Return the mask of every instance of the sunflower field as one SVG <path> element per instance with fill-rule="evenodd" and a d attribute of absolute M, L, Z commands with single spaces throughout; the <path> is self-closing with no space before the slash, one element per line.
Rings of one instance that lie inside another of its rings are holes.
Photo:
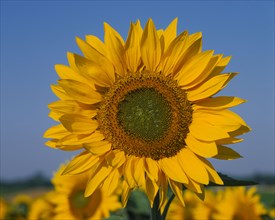
<path fill-rule="evenodd" d="M 48 147 L 64 151 L 78 151 L 79 153 L 56 169 L 50 183 L 35 195 L 35 189 L 29 186 L 29 192 L 19 192 L 11 197 L 0 198 L 0 218 L 19 220 L 99 220 L 103 219 L 118 220 L 144 220 L 148 219 L 157 220 L 267 220 L 275 217 L 274 184 L 267 188 L 260 188 L 255 181 L 234 179 L 218 172 L 211 162 L 212 159 L 223 160 L 234 160 L 242 157 L 239 153 L 232 149 L 232 145 L 243 141 L 242 136 L 252 130 L 243 119 L 230 109 L 246 102 L 241 97 L 218 95 L 238 73 L 234 72 L 224 73 L 225 67 L 229 64 L 231 57 L 220 54 L 215 54 L 213 50 L 202 50 L 202 32 L 190 34 L 187 30 L 177 35 L 177 17 L 165 29 L 156 29 L 153 19 L 149 19 L 143 28 L 139 20 L 131 23 L 126 41 L 109 23 L 104 23 L 104 41 L 93 35 L 87 35 L 84 39 L 76 38 L 77 44 L 83 54 L 67 53 L 68 65 L 58 64 L 54 67 L 60 79 L 50 87 L 58 99 L 49 104 L 49 116 L 56 123 L 43 133 Z"/>
<path fill-rule="evenodd" d="M 47 180 L 39 181 L 36 176 L 36 184 L 30 184 L 34 181 L 29 181 L 27 185 L 18 183 L 22 186 L 16 189 L 10 185 L 2 188 L 6 190 L 1 192 L 2 198 L 0 198 L 0 219 L 7 220 L 49 220 L 53 219 L 62 220 L 92 219 L 121 220 L 148 220 L 152 219 L 152 214 L 149 201 L 144 191 L 140 190 L 133 191 L 126 206 L 122 209 L 121 198 L 121 190 L 118 189 L 112 196 L 105 196 L 99 189 L 93 196 L 87 197 L 83 197 L 83 181 L 86 177 L 86 174 L 81 175 L 82 180 L 78 183 L 73 179 L 60 177 L 58 171 L 52 179 L 52 183 L 48 184 Z M 166 218 L 168 220 L 230 220 L 255 220 L 259 219 L 268 220 L 275 219 L 274 185 L 260 185 L 249 187 L 228 187 L 210 188 L 206 190 L 204 202 L 200 199 L 192 192 L 185 190 L 183 196 L 185 203 L 184 207 L 179 200 L 175 198 L 171 203 Z M 67 182 L 59 182 L 63 179 L 67 179 Z M 169 196 L 173 192 L 169 190 Z M 162 212 L 165 210 L 162 205 Z M 62 165 L 61 170 L 65 167 Z"/>

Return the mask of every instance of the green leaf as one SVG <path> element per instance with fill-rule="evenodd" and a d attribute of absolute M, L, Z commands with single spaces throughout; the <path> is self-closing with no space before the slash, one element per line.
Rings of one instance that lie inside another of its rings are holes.
<path fill-rule="evenodd" d="M 146 194 L 143 192 L 139 190 L 134 190 L 131 194 L 129 199 L 127 203 L 126 210 L 128 217 L 128 219 L 135 220 L 149 220 L 150 218 L 151 213 L 150 210 L 150 204 Z"/>
<path fill-rule="evenodd" d="M 264 220 L 273 220 L 273 218 L 268 215 L 261 215 L 261 219 Z"/>
<path fill-rule="evenodd" d="M 225 185 L 218 185 L 214 183 L 208 183 L 210 184 L 206 186 L 217 186 L 221 187 L 232 186 L 248 186 L 255 185 L 259 184 L 253 181 L 247 180 L 238 180 L 228 176 L 221 173 L 218 173 L 222 180 L 223 180 L 224 184 Z"/>

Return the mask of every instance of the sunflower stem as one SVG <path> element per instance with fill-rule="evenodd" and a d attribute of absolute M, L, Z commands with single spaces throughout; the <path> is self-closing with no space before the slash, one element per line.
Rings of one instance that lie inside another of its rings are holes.
<path fill-rule="evenodd" d="M 158 192 L 154 200 L 153 207 L 151 208 L 152 220 L 162 220 L 162 218 L 159 207 L 159 201 L 160 203 L 159 199 L 160 201 L 159 197 L 159 193 Z"/>
<path fill-rule="evenodd" d="M 166 216 L 168 212 L 170 205 L 172 202 L 175 196 L 174 192 L 169 199 L 166 205 L 165 206 L 164 210 L 161 216 L 161 219 L 164 220 L 166 219 Z"/>

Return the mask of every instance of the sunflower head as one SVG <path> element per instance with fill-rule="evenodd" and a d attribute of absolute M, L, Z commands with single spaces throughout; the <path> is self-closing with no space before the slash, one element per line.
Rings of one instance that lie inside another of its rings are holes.
<path fill-rule="evenodd" d="M 5 219 L 6 214 L 8 210 L 8 205 L 6 201 L 2 198 L 0 196 L 0 219 Z"/>
<path fill-rule="evenodd" d="M 257 193 L 257 187 L 252 187 L 248 189 L 244 187 L 238 187 L 232 188 L 228 187 L 222 194 L 222 198 L 217 205 L 217 212 L 213 215 L 213 219 L 229 219 L 244 220 L 248 220 L 253 219 L 258 220 L 262 219 L 261 215 L 266 215 L 267 211 L 264 207 L 260 200 L 260 196 Z"/>
<path fill-rule="evenodd" d="M 31 204 L 30 209 L 28 213 L 28 219 L 35 219 L 44 220 L 53 219 L 54 217 L 54 206 L 52 202 L 51 201 L 55 196 L 55 194 L 52 190 L 44 195 L 41 196 L 35 199 Z"/>
<path fill-rule="evenodd" d="M 89 178 L 89 174 L 87 172 L 72 176 L 66 176 L 62 175 L 66 165 L 62 165 L 60 169 L 56 173 L 52 180 L 55 190 L 52 194 L 50 199 L 50 203 L 54 206 L 54 214 L 53 219 L 100 219 L 105 218 L 109 216 L 111 211 L 115 211 L 121 207 L 121 206 L 118 200 L 118 195 L 114 194 L 110 195 L 100 189 L 96 190 L 91 196 L 85 197 L 84 195 L 86 184 Z"/>
<path fill-rule="evenodd" d="M 186 95 L 183 90 L 177 87 L 176 81 L 159 73 L 155 74 L 146 72 L 134 73 L 126 77 L 122 78 L 121 82 L 117 82 L 119 87 L 110 89 L 105 95 L 105 99 L 102 103 L 98 113 L 99 119 L 99 126 L 108 141 L 112 143 L 113 149 L 118 149 L 123 151 L 128 155 L 132 155 L 138 157 L 148 157 L 157 160 L 166 157 L 170 157 L 176 155 L 179 150 L 185 146 L 184 139 L 189 131 L 188 127 L 192 119 L 192 109 L 191 105 L 187 100 Z"/>
<path fill-rule="evenodd" d="M 225 145 L 242 141 L 238 136 L 250 130 L 241 117 L 227 109 L 246 101 L 232 96 L 216 96 L 237 73 L 222 73 L 231 58 L 219 54 L 215 55 L 213 50 L 202 51 L 202 33 L 190 34 L 186 31 L 177 35 L 177 18 L 164 30 L 156 30 L 153 20 L 149 19 L 143 30 L 139 21 L 131 23 L 128 36 L 125 41 L 117 31 L 108 24 L 104 24 L 105 35 L 103 41 L 93 35 L 87 35 L 85 41 L 77 37 L 77 43 L 84 55 L 68 54 L 69 66 L 56 65 L 56 70 L 60 78 L 57 85 L 52 85 L 52 91 L 61 99 L 50 104 L 50 117 L 61 123 L 46 131 L 45 138 L 52 138 L 47 142 L 48 146 L 64 150 L 74 150 L 83 149 L 82 153 L 73 159 L 66 167 L 65 173 L 75 174 L 85 172 L 90 172 L 91 177 L 87 184 L 84 195 L 89 196 L 99 187 L 106 188 L 111 192 L 116 187 L 107 188 L 109 183 L 118 183 L 121 177 L 125 183 L 123 189 L 123 201 L 127 201 L 130 192 L 133 188 L 140 187 L 145 189 L 152 204 L 158 191 L 162 204 L 165 200 L 165 195 L 169 185 L 183 204 L 181 189 L 185 186 L 203 197 L 204 186 L 211 181 L 218 184 L 223 184 L 218 174 L 206 158 L 233 159 L 240 157 L 238 153 Z"/>
<path fill-rule="evenodd" d="M 12 202 L 8 208 L 6 212 L 5 217 L 7 219 L 17 219 L 22 220 L 26 219 L 31 206 L 32 198 L 29 196 L 25 194 L 17 194 L 12 200 Z"/>

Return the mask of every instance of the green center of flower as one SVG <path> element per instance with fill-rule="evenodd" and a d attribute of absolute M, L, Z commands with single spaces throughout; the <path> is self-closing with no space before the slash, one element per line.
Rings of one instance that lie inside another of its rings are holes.
<path fill-rule="evenodd" d="M 163 96 L 159 92 L 152 88 L 148 88 L 146 89 L 138 89 L 127 94 L 122 102 L 119 103 L 119 107 L 118 118 L 119 123 L 124 129 L 127 133 L 136 137 L 141 138 L 148 141 L 154 141 L 162 138 L 165 133 L 169 128 L 171 121 L 171 110 L 169 105 Z"/>
<path fill-rule="evenodd" d="M 71 200 L 72 206 L 77 209 L 81 209 L 86 207 L 88 205 L 89 201 L 89 197 L 84 197 L 84 190 L 79 190 L 81 191 L 77 191 L 72 195 Z"/>

